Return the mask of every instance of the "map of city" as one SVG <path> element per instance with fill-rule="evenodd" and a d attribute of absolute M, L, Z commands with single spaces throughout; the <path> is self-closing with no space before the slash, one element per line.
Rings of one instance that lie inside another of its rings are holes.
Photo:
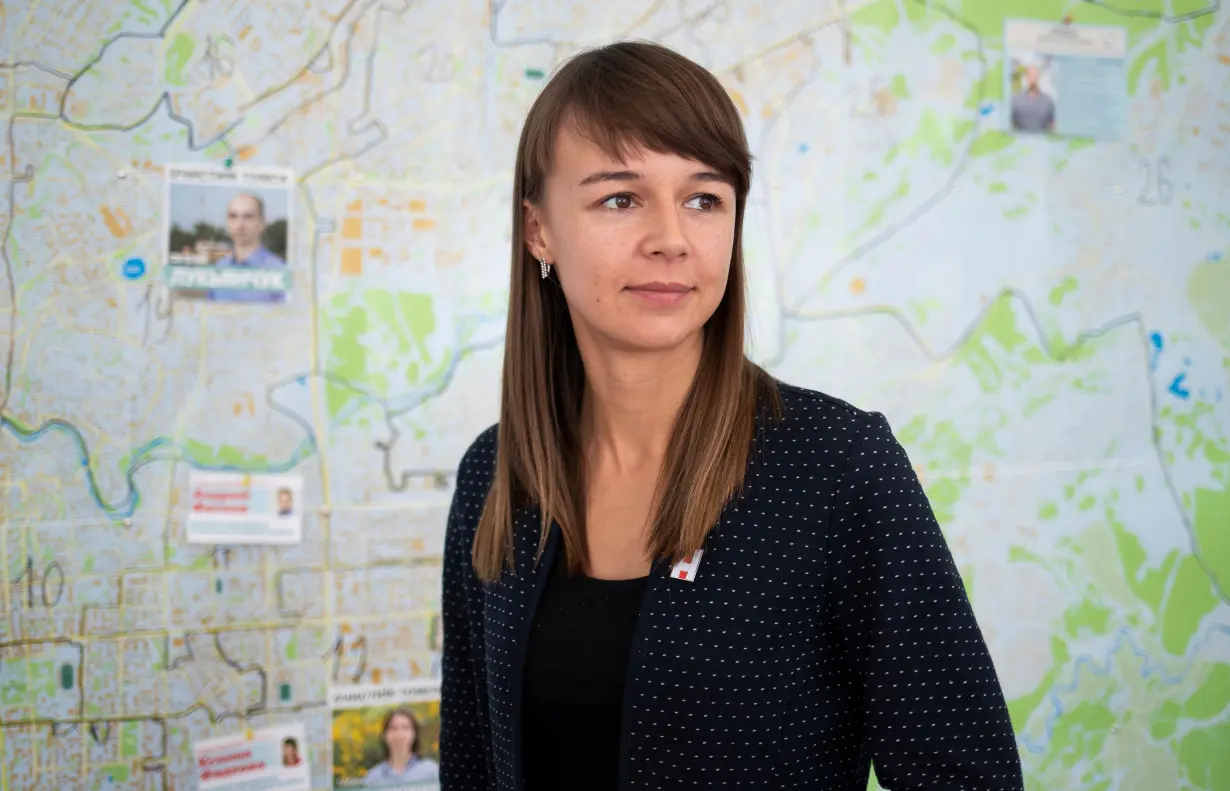
<path fill-rule="evenodd" d="M 1218 0 L 687 0 L 424 2 L 405 0 L 44 0 L 0 5 L 0 170 L 5 179 L 0 219 L 0 789 L 196 789 L 193 744 L 247 730 L 303 725 L 313 789 L 333 788 L 330 688 L 408 682 L 432 674 L 444 523 L 457 462 L 476 434 L 495 421 L 506 301 L 512 165 L 521 119 L 553 68 L 574 51 L 622 37 L 658 40 L 717 73 L 742 113 L 757 161 L 746 238 L 754 312 L 752 355 L 779 377 L 885 413 L 914 461 L 954 553 L 1002 677 L 1030 790 L 1230 790 L 1230 8 Z M 281 168 L 293 175 L 285 249 L 291 286 L 283 305 L 184 299 L 166 287 L 168 165 Z M 1005 25 L 1014 19 L 1120 28 L 1126 35 L 1121 139 L 1016 134 L 1006 124 Z M 283 546 L 188 543 L 189 476 L 222 472 L 300 476 L 303 538 Z"/>

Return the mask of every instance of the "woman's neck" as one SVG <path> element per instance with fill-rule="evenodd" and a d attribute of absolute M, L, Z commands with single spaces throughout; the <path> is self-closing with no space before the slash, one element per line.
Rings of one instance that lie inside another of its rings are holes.
<path fill-rule="evenodd" d="M 409 753 L 400 754 L 391 752 L 388 759 L 389 767 L 395 771 L 399 772 L 405 769 L 412 759 L 412 755 Z"/>
<path fill-rule="evenodd" d="M 586 371 L 586 386 L 581 417 L 581 435 L 585 456 L 590 462 L 622 473 L 633 472 L 649 464 L 661 464 L 679 411 L 687 395 L 700 362 L 702 340 L 699 335 L 672 349 L 651 353 L 581 349 Z"/>

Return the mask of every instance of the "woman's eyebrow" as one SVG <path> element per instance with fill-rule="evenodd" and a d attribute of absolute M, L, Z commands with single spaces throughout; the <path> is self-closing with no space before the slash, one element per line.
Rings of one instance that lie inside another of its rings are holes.
<path fill-rule="evenodd" d="M 617 171 L 599 171 L 589 174 L 579 182 L 579 186 L 586 186 L 598 183 L 609 182 L 629 182 L 643 179 L 643 174 L 635 171 L 625 170 Z M 706 170 L 693 173 L 690 177 L 691 181 L 730 183 L 730 179 L 717 172 Z"/>

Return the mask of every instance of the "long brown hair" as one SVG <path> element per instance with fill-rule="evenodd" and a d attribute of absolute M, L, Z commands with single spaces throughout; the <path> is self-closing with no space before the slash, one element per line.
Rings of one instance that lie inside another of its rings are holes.
<path fill-rule="evenodd" d="M 385 761 L 390 760 L 391 755 L 385 738 L 394 718 L 399 716 L 405 718 L 410 724 L 414 732 L 414 736 L 410 745 L 410 754 L 416 758 L 421 758 L 421 730 L 419 721 L 410 709 L 402 707 L 393 709 L 386 714 L 381 731 L 381 737 L 380 746 L 383 751 Z"/>
<path fill-rule="evenodd" d="M 541 509 L 540 553 L 553 519 L 562 531 L 570 569 L 586 569 L 585 484 L 579 430 L 585 376 L 567 305 L 554 276 L 544 281 L 524 239 L 523 200 L 541 206 L 558 135 L 566 126 L 619 160 L 638 147 L 692 159 L 712 167 L 729 180 L 736 193 L 735 235 L 725 296 L 705 326 L 700 365 L 676 419 L 656 489 L 648 549 L 655 560 L 678 558 L 700 547 L 727 502 L 742 487 L 759 407 L 780 411 L 780 398 L 772 378 L 744 357 L 745 289 L 742 228 L 751 175 L 751 156 L 739 113 L 718 80 L 703 68 L 669 49 L 648 42 L 620 42 L 578 54 L 559 68 L 532 105 L 521 133 L 514 172 L 511 276 L 495 472 L 472 548 L 472 561 L 479 579 L 494 581 L 513 564 L 513 509 L 535 504 Z"/>

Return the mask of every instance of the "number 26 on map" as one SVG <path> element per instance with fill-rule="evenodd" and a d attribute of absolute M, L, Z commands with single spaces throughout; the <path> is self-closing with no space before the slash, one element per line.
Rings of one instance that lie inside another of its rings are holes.
<path fill-rule="evenodd" d="M 1156 162 L 1150 157 L 1140 156 L 1135 163 L 1140 180 L 1140 187 L 1136 202 L 1142 205 L 1149 206 L 1161 205 L 1166 206 L 1170 205 L 1173 199 L 1174 187 L 1170 179 L 1171 165 L 1168 156 L 1162 155 L 1156 157 Z"/>

